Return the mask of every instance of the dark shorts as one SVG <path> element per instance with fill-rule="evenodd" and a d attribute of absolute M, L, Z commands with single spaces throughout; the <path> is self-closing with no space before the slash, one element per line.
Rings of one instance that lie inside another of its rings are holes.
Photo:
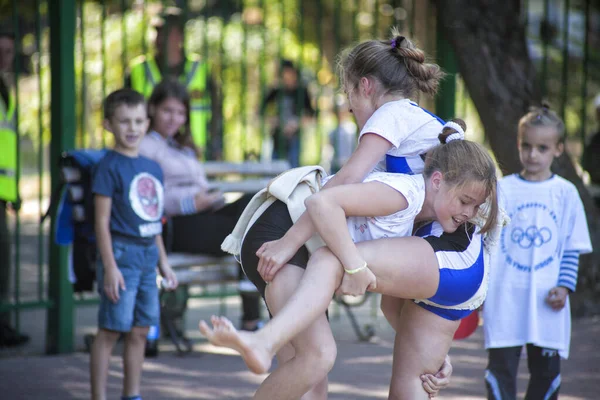
<path fill-rule="evenodd" d="M 264 299 L 266 283 L 262 278 L 257 270 L 259 258 L 256 255 L 257 250 L 266 242 L 281 239 L 293 224 L 286 204 L 277 200 L 259 217 L 246 234 L 243 241 L 241 251 L 241 262 L 244 272 L 249 279 L 257 288 Z M 310 256 L 305 246 L 302 246 L 290 260 L 288 263 L 299 267 L 305 270 Z"/>

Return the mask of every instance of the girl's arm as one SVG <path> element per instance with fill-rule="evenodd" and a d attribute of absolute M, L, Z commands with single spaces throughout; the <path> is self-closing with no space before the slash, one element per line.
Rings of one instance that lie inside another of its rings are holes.
<path fill-rule="evenodd" d="M 356 149 L 345 165 L 326 183 L 322 189 L 327 189 L 342 185 L 362 182 L 365 178 L 374 168 L 392 146 L 390 142 L 378 135 L 374 134 L 365 134 L 361 139 Z M 316 231 L 309 217 L 304 213 L 296 222 L 285 236 L 291 236 L 297 238 L 297 243 L 301 241 L 298 248 L 305 244 Z"/>
<path fill-rule="evenodd" d="M 95 233 L 97 242 L 97 246 L 99 251 L 104 269 L 104 291 L 108 298 L 115 303 L 119 300 L 119 288 L 126 291 L 125 283 L 122 274 L 118 268 L 113 254 L 112 241 L 110 230 L 110 220 L 112 200 L 111 197 L 95 194 L 94 198 L 95 222 Z"/>
<path fill-rule="evenodd" d="M 261 259 L 259 272 L 266 281 L 270 281 L 274 275 L 296 252 L 299 248 L 305 244 L 316 231 L 309 217 L 305 211 L 301 216 L 281 239 L 263 244 L 256 254 Z M 325 185 L 322 189 L 327 189 L 342 185 L 362 182 L 392 146 L 390 142 L 376 134 L 364 134 L 353 154 L 343 167 Z"/>
<path fill-rule="evenodd" d="M 395 189 L 382 182 L 373 182 L 353 184 L 341 186 L 317 193 L 306 199 L 305 204 L 312 223 L 316 230 L 332 252 L 342 263 L 346 270 L 354 270 L 363 266 L 365 261 L 356 247 L 347 228 L 346 216 L 364 216 L 369 217 L 389 215 L 407 208 L 408 203 L 405 197 Z"/>

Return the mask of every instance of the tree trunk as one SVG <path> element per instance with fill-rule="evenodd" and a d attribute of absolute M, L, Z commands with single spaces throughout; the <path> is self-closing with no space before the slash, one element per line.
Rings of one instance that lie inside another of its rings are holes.
<path fill-rule="evenodd" d="M 526 113 L 531 105 L 539 105 L 541 101 L 541 90 L 534 66 L 529 56 L 520 1 L 516 0 L 499 1 L 493 0 L 436 0 L 437 10 L 442 31 L 453 48 L 457 57 L 460 73 L 482 121 L 487 139 L 504 174 L 518 172 L 520 168 L 517 147 L 517 127 L 519 118 Z M 578 294 L 573 299 L 575 314 L 581 314 L 590 311 L 589 307 L 600 300 L 598 294 L 599 290 L 598 273 L 600 263 L 599 251 L 590 256 L 582 256 L 580 264 Z M 564 153 L 554 164 L 554 170 L 577 186 L 585 208 L 593 244 L 597 250 L 600 245 L 600 225 L 598 221 L 599 214 L 589 193 L 576 173 L 568 155 Z"/>

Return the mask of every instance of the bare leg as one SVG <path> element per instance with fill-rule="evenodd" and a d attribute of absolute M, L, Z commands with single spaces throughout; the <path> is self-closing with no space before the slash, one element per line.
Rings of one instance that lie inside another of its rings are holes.
<path fill-rule="evenodd" d="M 100 328 L 97 333 L 91 348 L 90 361 L 90 380 L 91 384 L 92 400 L 106 400 L 106 395 L 107 380 L 109 365 L 109 360 L 115 344 L 120 334 L 119 332 L 111 331 Z"/>
<path fill-rule="evenodd" d="M 333 366 L 337 355 L 335 341 L 332 334 L 325 316 L 322 316 L 308 328 L 291 341 L 295 351 L 295 356 L 280 366 L 265 380 L 256 393 L 254 399 L 268 400 L 272 399 L 293 400 L 301 398 L 305 400 L 327 399 L 327 375 Z"/>
<path fill-rule="evenodd" d="M 319 249 L 310 259 L 304 275 L 299 276 L 294 282 L 301 281 L 298 287 L 280 312 L 274 313 L 274 317 L 260 330 L 256 332 L 237 332 L 230 323 L 225 326 L 218 320 L 213 319 L 214 330 L 210 330 L 206 324 L 201 321 L 200 328 L 201 332 L 215 345 L 232 348 L 240 353 L 251 371 L 258 373 L 265 373 L 270 367 L 272 358 L 284 345 L 301 332 L 309 327 L 319 316 L 323 316 L 342 277 L 342 271 L 336 257 L 326 249 Z M 275 280 L 268 286 L 274 286 L 278 277 L 282 274 L 283 270 L 277 273 Z M 327 268 L 320 263 L 328 263 Z"/>
<path fill-rule="evenodd" d="M 361 242 L 356 245 L 358 249 L 377 279 L 377 285 L 376 292 L 398 298 L 409 299 L 428 298 L 434 295 L 437 290 L 439 282 L 439 271 L 438 262 L 432 247 L 427 241 L 418 237 L 404 237 L 402 238 L 388 238 Z"/>
<path fill-rule="evenodd" d="M 201 321 L 200 330 L 213 344 L 233 348 L 240 353 L 251 370 L 257 373 L 265 373 L 269 368 L 272 357 L 279 349 L 311 324 L 314 320 L 325 312 L 335 290 L 340 284 L 343 270 L 339 261 L 327 248 L 321 248 L 312 255 L 299 286 L 285 306 L 264 328 L 256 332 L 236 332 L 230 323 L 224 330 L 221 325 L 215 326 L 215 330 L 210 330 L 206 324 Z M 436 257 L 430 245 L 424 239 L 411 237 L 398 239 L 383 239 L 358 243 L 360 252 L 377 278 L 377 292 L 403 298 L 428 298 L 435 293 L 439 280 L 439 271 Z M 399 254 L 411 255 L 399 259 Z"/>
<path fill-rule="evenodd" d="M 315 385 L 299 399 L 301 400 L 326 400 L 328 392 L 328 380 L 326 375 L 325 378 Z M 278 363 L 278 370 L 295 357 L 296 352 L 291 343 L 288 343 L 278 352 L 276 356 Z M 274 379 L 269 377 L 263 383 L 259 389 L 260 392 L 268 397 L 269 391 L 277 397 L 277 392 L 272 388 L 268 388 L 273 384 L 277 384 Z M 280 387 L 287 387 L 287 383 L 285 383 L 280 385 Z M 278 371 L 276 369 L 272 374 L 272 375 Z"/>
<path fill-rule="evenodd" d="M 136 326 L 125 336 L 125 342 L 123 359 L 124 367 L 124 377 L 123 396 L 129 397 L 132 396 L 140 395 L 141 376 L 143 363 L 145 354 L 145 345 L 149 327 L 140 327 Z"/>
<path fill-rule="evenodd" d="M 390 325 L 397 331 L 397 324 L 399 323 L 400 315 L 403 306 L 405 301 L 407 300 L 399 298 L 386 295 L 382 295 L 380 307 L 384 316 Z"/>
<path fill-rule="evenodd" d="M 400 242 L 398 239 L 383 239 L 359 243 L 357 247 L 377 278 L 377 287 L 376 291 L 396 297 L 409 298 L 426 298 L 432 296 L 437 289 L 439 278 L 439 271 L 436 257 L 430 245 L 421 238 L 402 238 Z M 265 327 L 254 334 L 258 342 L 253 342 L 252 346 L 268 352 L 276 351 L 293 338 L 326 310 L 333 294 L 341 282 L 343 270 L 338 259 L 327 248 L 321 248 L 312 255 L 298 288 L 284 307 Z M 408 261 L 398 258 L 398 254 L 412 254 L 411 257 L 405 257 Z M 401 245 L 407 246 L 406 253 L 402 253 Z"/>
<path fill-rule="evenodd" d="M 295 348 L 299 348 L 297 341 L 303 339 L 308 329 L 298 335 L 296 330 L 316 316 L 321 316 L 329 303 L 333 292 L 341 280 L 342 270 L 337 258 L 325 248 L 314 253 L 296 291 L 281 310 L 277 310 L 273 319 L 257 336 L 263 331 L 266 335 L 266 343 L 270 340 L 269 335 L 273 335 L 272 348 L 277 348 L 280 339 L 284 341 L 286 337 L 293 337 L 292 342 Z M 435 293 L 439 279 L 439 271 L 436 257 L 430 245 L 421 239 L 401 241 L 411 248 L 405 254 L 413 252 L 415 256 L 409 258 L 409 263 L 398 262 L 398 241 L 376 241 L 360 244 L 359 249 L 378 279 L 378 288 L 385 293 L 396 295 L 405 293 L 412 297 L 429 297 Z M 418 330 L 414 335 L 416 339 L 427 338 L 427 330 L 441 326 L 441 330 L 435 333 L 427 343 L 416 343 L 421 345 L 413 358 L 402 365 L 412 372 L 412 376 L 402 371 L 398 373 L 410 386 L 403 389 L 410 395 L 402 398 L 411 399 L 410 394 L 428 397 L 422 386 L 421 373 L 436 373 L 445 358 L 458 323 L 445 320 L 440 322 L 441 318 L 407 301 L 390 298 L 398 316 L 395 324 L 403 335 L 402 325 L 408 325 L 402 319 L 402 315 L 418 325 L 423 318 L 426 330 Z M 269 379 L 277 377 L 276 382 L 292 381 L 297 383 L 303 375 L 289 374 L 284 378 L 278 376 L 276 370 Z M 428 347 L 433 344 L 432 352 L 419 359 L 419 352 L 426 352 Z M 279 398 L 275 394 L 281 392 L 273 391 L 266 395 L 264 399 Z M 398 311 L 405 302 L 409 310 L 400 315 Z M 298 364 L 298 370 L 312 369 L 309 364 L 302 368 Z M 319 299 L 325 290 L 326 295 L 323 300 Z M 309 351 L 298 352 L 296 354 L 308 354 Z M 408 327 L 405 332 L 412 332 Z M 255 342 L 253 346 L 262 345 Z M 291 395 L 290 399 L 297 398 Z"/>
<path fill-rule="evenodd" d="M 454 333 L 458 327 L 460 321 L 450 321 L 436 315 L 429 311 L 422 308 L 411 301 L 407 301 L 403 306 L 398 323 L 396 327 L 397 333 L 395 340 L 392 376 L 389 398 L 391 400 L 409 400 L 428 399 L 428 395 L 423 388 L 420 376 L 423 372 L 435 374 L 443 363 L 445 357 L 449 351 Z"/>
<path fill-rule="evenodd" d="M 302 332 L 277 352 L 278 366 L 262 384 L 256 393 L 253 399 L 280 399 L 325 400 L 327 396 L 327 374 L 333 366 L 336 356 L 336 345 L 328 322 L 324 313 L 309 328 Z M 266 298 L 269 309 L 273 315 L 277 315 L 297 288 L 304 271 L 294 266 L 286 267 L 286 272 L 280 271 L 273 282 L 267 286 Z"/>
<path fill-rule="evenodd" d="M 263 341 L 253 332 L 237 331 L 226 318 L 212 317 L 213 329 L 209 328 L 207 324 L 201 321 L 199 328 L 212 344 L 231 348 L 239 352 L 250 369 L 256 373 L 264 373 L 269 370 L 273 356 L 276 352 L 280 362 L 279 366 L 263 383 L 255 395 L 255 399 L 285 399 L 283 398 L 310 400 L 327 399 L 327 374 L 332 367 L 336 356 L 335 342 L 324 313 L 332 297 L 329 296 L 317 322 L 287 345 L 283 344 L 275 349 L 265 347 Z M 295 292 L 304 273 L 302 269 L 292 265 L 286 265 L 276 276 L 272 283 L 268 285 L 266 295 L 270 312 L 276 317 L 290 297 Z"/>

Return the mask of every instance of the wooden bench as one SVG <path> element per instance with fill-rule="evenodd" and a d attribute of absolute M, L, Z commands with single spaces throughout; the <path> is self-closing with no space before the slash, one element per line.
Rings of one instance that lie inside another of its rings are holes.
<path fill-rule="evenodd" d="M 225 291 L 225 285 L 238 282 L 238 276 L 239 264 L 233 256 L 219 256 L 176 253 L 168 253 L 169 262 L 177 277 L 180 287 L 176 292 L 168 292 L 161 289 L 161 321 L 171 339 L 179 353 L 189 352 L 192 348 L 190 341 L 185 337 L 182 327 L 177 327 L 176 319 L 182 318 L 187 308 L 187 301 L 190 296 L 190 287 L 205 287 L 212 284 L 222 285 L 219 295 L 221 299 L 232 292 Z M 238 193 L 244 194 L 255 193 L 266 187 L 270 180 L 290 168 L 289 162 L 282 160 L 277 160 L 270 163 L 248 162 L 238 163 L 209 161 L 204 164 L 204 168 L 212 186 L 218 188 L 227 195 Z M 221 306 L 221 312 L 225 311 L 223 300 Z M 201 295 L 196 297 L 205 297 Z"/>

